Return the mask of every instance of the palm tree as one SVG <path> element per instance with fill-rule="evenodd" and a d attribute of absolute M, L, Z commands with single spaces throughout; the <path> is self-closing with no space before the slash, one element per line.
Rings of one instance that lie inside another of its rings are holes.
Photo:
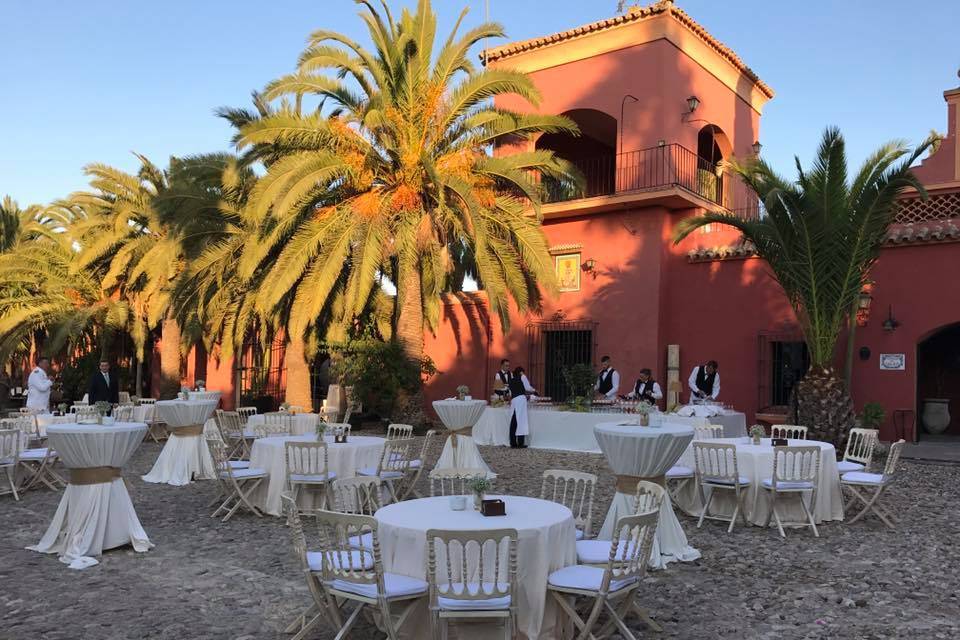
<path fill-rule="evenodd" d="M 848 390 L 834 368 L 837 342 L 896 214 L 895 200 L 906 189 L 912 187 L 925 196 L 925 192 L 909 168 L 934 141 L 929 139 L 912 151 L 902 142 L 886 143 L 868 158 L 851 182 L 848 178 L 844 141 L 838 129 L 827 128 L 810 171 L 803 170 L 797 158 L 797 182 L 788 182 L 759 157 L 731 165 L 733 169 L 761 199 L 766 213 L 758 219 L 742 219 L 731 214 L 711 213 L 686 219 L 679 223 L 674 240 L 678 242 L 703 225 L 721 223 L 739 230 L 769 266 L 787 296 L 805 336 L 810 360 L 810 369 L 795 388 L 794 415 L 797 424 L 809 425 L 819 437 L 841 446 L 856 419 Z"/>
<path fill-rule="evenodd" d="M 573 122 L 563 117 L 515 113 L 491 104 L 497 95 L 516 94 L 535 105 L 540 97 L 528 75 L 506 70 L 477 69 L 467 57 L 471 48 L 485 38 L 503 36 L 500 26 L 485 23 L 459 36 L 457 31 L 465 13 L 438 50 L 435 42 L 436 20 L 429 0 L 421 0 L 413 14 L 406 10 L 395 20 L 385 3 L 379 10 L 370 2 L 360 2 L 374 48 L 371 52 L 346 36 L 328 31 L 314 32 L 294 74 L 273 81 L 263 93 L 266 100 L 284 99 L 278 108 L 247 115 L 235 142 L 269 163 L 251 198 L 252 215 L 269 218 L 258 242 L 250 246 L 240 267 L 246 278 L 268 261 L 255 303 L 262 314 L 282 310 L 295 355 L 301 352 L 298 342 L 316 328 L 341 335 L 369 309 L 383 277 L 397 284 L 396 334 L 413 360 L 422 360 L 424 327 L 436 325 L 440 295 L 461 260 L 470 259 L 469 269 L 484 284 L 491 307 L 507 327 L 511 298 L 520 310 L 539 308 L 542 290 L 555 291 L 553 268 L 539 221 L 541 175 L 576 187 L 580 181 L 571 165 L 547 151 L 528 151 L 502 157 L 491 157 L 489 149 L 506 136 L 518 140 L 549 132 L 577 133 Z M 306 109 L 304 100 L 319 99 L 313 110 Z"/>

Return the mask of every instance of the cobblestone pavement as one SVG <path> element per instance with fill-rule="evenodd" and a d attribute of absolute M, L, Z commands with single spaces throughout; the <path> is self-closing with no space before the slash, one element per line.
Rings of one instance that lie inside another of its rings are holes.
<path fill-rule="evenodd" d="M 704 554 L 701 560 L 649 574 L 642 589 L 647 606 L 665 629 L 660 638 L 857 638 L 960 638 L 960 544 L 960 522 L 956 509 L 960 495 L 960 467 L 904 463 L 901 479 L 886 502 L 902 519 L 898 531 L 889 531 L 874 518 L 854 524 L 825 523 L 817 540 L 809 532 L 792 531 L 783 541 L 774 530 L 737 527 L 731 535 L 720 522 L 708 522 L 698 531 L 692 518 L 680 516 L 692 544 Z M 143 484 L 138 476 L 149 471 L 160 446 L 145 442 L 126 469 L 138 515 L 156 547 L 143 555 L 122 548 L 105 553 L 99 566 L 74 572 L 52 557 L 23 549 L 38 542 L 62 494 L 36 490 L 16 504 L 9 495 L 0 497 L 0 581 L 0 639 L 91 639 L 240 640 L 286 638 L 282 628 L 307 604 L 309 596 L 290 551 L 288 533 L 280 519 L 243 514 L 224 524 L 208 516 L 213 488 L 209 482 L 182 487 Z M 600 521 L 612 495 L 612 477 L 601 455 L 482 447 L 482 455 L 499 474 L 497 485 L 501 491 L 537 496 L 543 468 L 579 469 L 601 474 L 596 510 Z M 352 638 L 382 637 L 362 625 Z M 328 629 L 321 629 L 315 638 L 333 638 Z"/>

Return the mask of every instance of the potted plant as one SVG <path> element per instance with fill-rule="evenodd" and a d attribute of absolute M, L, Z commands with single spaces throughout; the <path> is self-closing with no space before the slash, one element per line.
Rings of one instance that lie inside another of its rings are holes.
<path fill-rule="evenodd" d="M 57 406 L 57 410 L 58 408 L 59 415 L 66 415 L 68 407 L 69 406 L 65 403 L 60 402 Z"/>
<path fill-rule="evenodd" d="M 647 402 L 639 402 L 634 411 L 638 414 L 638 424 L 641 426 L 649 426 L 649 420 L 650 414 L 657 411 L 657 408 L 653 405 Z"/>
<path fill-rule="evenodd" d="M 760 445 L 762 440 L 766 435 L 765 429 L 762 425 L 756 424 L 750 428 L 749 433 L 752 439 L 752 443 L 755 445 Z"/>
<path fill-rule="evenodd" d="M 94 406 L 97 412 L 98 416 L 98 424 L 104 424 L 104 419 L 110 411 L 112 407 L 111 403 L 104 401 L 97 401 Z"/>
<path fill-rule="evenodd" d="M 486 492 L 492 488 L 492 482 L 484 476 L 477 476 L 470 481 L 469 485 L 474 494 L 474 507 L 478 512 L 481 508 L 482 501 L 484 500 Z"/>
<path fill-rule="evenodd" d="M 876 402 L 869 402 L 864 405 L 863 410 L 860 416 L 860 423 L 865 428 L 879 429 L 885 419 L 885 412 L 882 406 Z"/>
<path fill-rule="evenodd" d="M 466 399 L 466 397 L 470 392 L 469 387 L 465 385 L 459 385 L 456 389 L 456 395 L 458 400 L 462 401 Z"/>

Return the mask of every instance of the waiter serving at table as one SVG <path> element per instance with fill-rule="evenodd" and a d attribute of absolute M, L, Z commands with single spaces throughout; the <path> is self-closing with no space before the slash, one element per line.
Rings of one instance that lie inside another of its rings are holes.
<path fill-rule="evenodd" d="M 650 368 L 645 368 L 640 371 L 639 377 L 636 382 L 633 390 L 625 397 L 632 399 L 644 401 L 654 405 L 663 397 L 662 391 L 658 383 L 652 377 L 652 372 Z"/>
<path fill-rule="evenodd" d="M 598 395 L 607 400 L 616 400 L 619 388 L 620 380 L 619 372 L 613 368 L 611 360 L 609 356 L 602 356 L 601 361 L 602 369 L 597 378 L 595 385 L 595 390 Z"/>
<path fill-rule="evenodd" d="M 510 377 L 509 388 L 511 399 L 512 414 L 509 432 L 511 448 L 527 448 L 525 438 L 529 433 L 527 397 L 537 391 L 530 384 L 522 367 L 517 367 Z"/>
<path fill-rule="evenodd" d="M 716 360 L 710 360 L 706 364 L 695 367 L 692 371 L 689 378 L 688 383 L 691 390 L 691 401 L 717 400 L 720 390 L 720 377 L 718 371 L 718 364 Z"/>
<path fill-rule="evenodd" d="M 494 389 L 494 393 L 502 400 L 506 401 L 510 396 L 509 386 L 511 374 L 510 371 L 510 363 L 509 359 L 501 359 L 500 368 L 495 374 Z"/>

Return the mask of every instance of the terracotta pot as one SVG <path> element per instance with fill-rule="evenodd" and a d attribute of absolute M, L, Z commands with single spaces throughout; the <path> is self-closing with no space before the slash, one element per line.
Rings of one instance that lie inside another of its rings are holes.
<path fill-rule="evenodd" d="M 949 411 L 949 399 L 943 399 L 929 398 L 923 400 L 922 423 L 927 433 L 935 435 L 944 433 L 949 426 L 951 421 Z"/>

